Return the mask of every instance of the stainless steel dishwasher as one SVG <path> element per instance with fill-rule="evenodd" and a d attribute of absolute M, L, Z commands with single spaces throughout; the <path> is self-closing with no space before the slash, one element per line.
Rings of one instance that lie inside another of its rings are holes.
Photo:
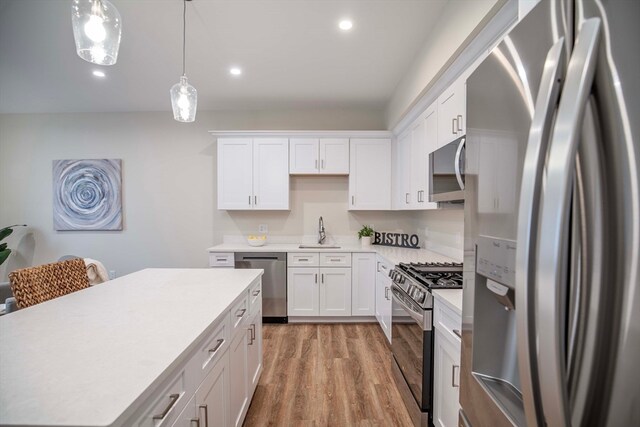
<path fill-rule="evenodd" d="M 287 278 L 286 253 L 250 252 L 252 253 L 235 253 L 235 269 L 264 269 L 264 274 L 262 280 L 262 314 L 264 323 L 288 323 L 287 310 Z"/>

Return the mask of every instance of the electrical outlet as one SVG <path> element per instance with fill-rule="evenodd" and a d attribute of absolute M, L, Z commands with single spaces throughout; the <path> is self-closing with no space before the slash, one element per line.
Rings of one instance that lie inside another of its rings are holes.
<path fill-rule="evenodd" d="M 108 271 L 109 279 L 111 280 L 115 279 L 117 277 L 116 275 L 116 271 L 114 270 L 110 270 Z"/>
<path fill-rule="evenodd" d="M 268 233 L 268 228 L 267 224 L 259 224 L 258 231 L 260 233 Z"/>

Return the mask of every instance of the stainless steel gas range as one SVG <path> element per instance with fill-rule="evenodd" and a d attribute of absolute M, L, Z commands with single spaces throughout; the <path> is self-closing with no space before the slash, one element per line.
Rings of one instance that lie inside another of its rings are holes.
<path fill-rule="evenodd" d="M 392 351 L 393 355 L 392 368 L 396 382 L 415 426 L 432 426 L 433 380 L 433 352 L 434 342 L 433 319 L 433 298 L 431 289 L 462 289 L 462 264 L 450 263 L 401 264 L 389 273 L 393 281 L 392 290 L 393 303 L 392 326 Z"/>

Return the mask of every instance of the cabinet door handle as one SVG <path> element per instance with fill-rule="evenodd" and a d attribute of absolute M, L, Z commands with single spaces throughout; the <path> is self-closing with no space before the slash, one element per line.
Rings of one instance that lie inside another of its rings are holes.
<path fill-rule="evenodd" d="M 199 407 L 200 410 L 204 409 L 204 413 L 205 427 L 209 427 L 208 424 L 208 406 L 205 404 L 199 405 Z"/>
<path fill-rule="evenodd" d="M 452 121 L 452 134 L 457 134 L 457 126 L 456 121 L 457 123 L 457 118 L 453 118 Z"/>
<path fill-rule="evenodd" d="M 456 369 L 460 369 L 458 365 L 452 365 L 452 378 L 451 385 L 456 388 L 459 387 L 459 382 L 457 385 L 456 382 L 456 377 L 455 372 L 456 374 Z"/>
<path fill-rule="evenodd" d="M 318 169 L 318 161 L 316 158 L 315 163 L 315 169 Z"/>
<path fill-rule="evenodd" d="M 218 339 L 216 345 L 212 348 L 207 351 L 211 354 L 215 354 L 220 348 L 223 344 L 224 343 L 224 339 Z"/>
<path fill-rule="evenodd" d="M 389 297 L 388 299 L 388 294 L 389 288 L 387 287 L 385 287 L 385 299 L 387 299 L 388 301 Z"/>
<path fill-rule="evenodd" d="M 251 195 L 249 195 L 248 198 L 248 204 L 251 205 Z"/>
<path fill-rule="evenodd" d="M 257 195 L 254 195 L 254 205 L 257 205 Z"/>
<path fill-rule="evenodd" d="M 257 290 L 255 291 L 254 291 L 252 295 L 254 296 L 258 296 L 260 294 L 261 290 Z"/>
<path fill-rule="evenodd" d="M 152 418 L 155 420 L 160 420 L 164 419 L 167 414 L 173 407 L 176 403 L 179 398 L 180 394 L 171 394 L 169 397 L 170 401 L 161 414 L 155 415 Z"/>
<path fill-rule="evenodd" d="M 377 262 L 377 267 L 376 271 L 379 272 L 380 272 L 380 267 L 381 263 L 379 262 Z"/>
<path fill-rule="evenodd" d="M 317 285 L 318 281 L 318 275 L 316 272 L 315 277 L 315 282 Z"/>
<path fill-rule="evenodd" d="M 352 206 L 355 205 L 355 196 L 351 196 Z"/>
<path fill-rule="evenodd" d="M 241 318 L 243 317 L 246 312 L 246 309 L 242 308 L 244 309 L 240 309 L 236 311 L 236 317 Z M 238 314 L 239 313 L 241 314 Z"/>
<path fill-rule="evenodd" d="M 462 339 L 462 338 L 460 330 L 454 329 L 453 328 L 453 333 L 461 339 Z"/>
<path fill-rule="evenodd" d="M 250 336 L 249 335 L 250 343 L 249 341 L 248 345 L 253 345 L 253 335 L 252 331 L 251 326 L 246 330 L 248 331 Z"/>
<path fill-rule="evenodd" d="M 254 324 L 250 325 L 252 326 L 252 339 L 255 340 L 256 338 L 256 325 Z"/>
<path fill-rule="evenodd" d="M 409 204 L 409 197 L 410 193 L 406 193 L 405 198 L 405 203 L 408 204 Z"/>
<path fill-rule="evenodd" d="M 321 161 L 321 169 L 325 169 L 325 161 L 323 158 Z"/>
<path fill-rule="evenodd" d="M 196 427 L 200 427 L 200 423 L 199 418 L 194 418 L 190 420 L 190 425 L 193 425 L 193 423 L 196 423 Z"/>
<path fill-rule="evenodd" d="M 456 119 L 457 123 L 457 130 L 461 132 L 462 132 L 462 122 L 463 118 L 462 115 L 458 115 Z"/>
<path fill-rule="evenodd" d="M 324 283 L 324 274 L 321 274 L 321 282 Z"/>

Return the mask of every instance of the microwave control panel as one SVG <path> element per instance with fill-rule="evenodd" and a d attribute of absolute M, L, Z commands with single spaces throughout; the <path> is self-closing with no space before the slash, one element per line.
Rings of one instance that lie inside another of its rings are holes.
<path fill-rule="evenodd" d="M 512 240 L 501 239 L 487 236 L 479 236 L 477 244 L 476 261 L 476 272 L 481 275 L 496 282 L 503 284 L 512 289 L 515 289 L 515 271 L 516 249 L 516 242 Z"/>

